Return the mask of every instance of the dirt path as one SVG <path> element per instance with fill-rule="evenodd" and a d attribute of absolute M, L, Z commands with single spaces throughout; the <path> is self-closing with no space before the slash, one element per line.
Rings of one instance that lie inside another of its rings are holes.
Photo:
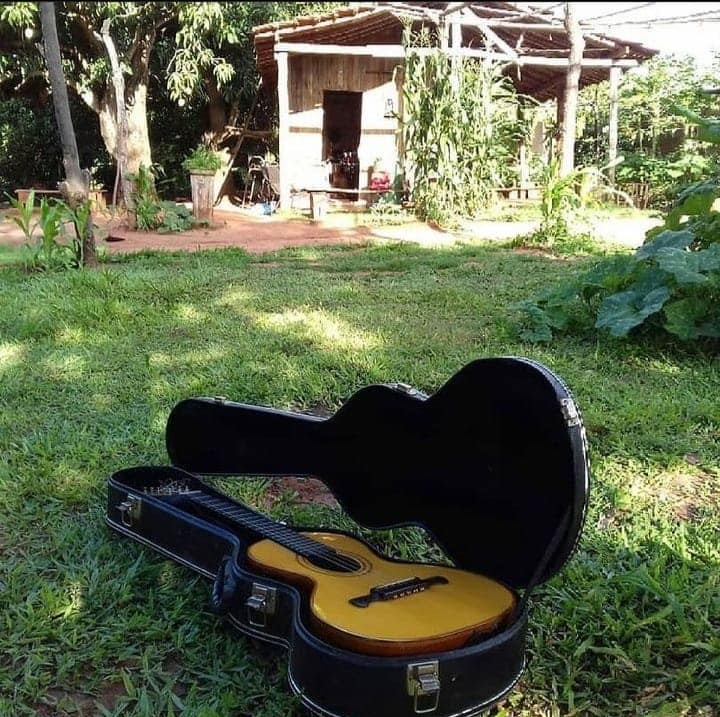
<path fill-rule="evenodd" d="M 236 211 L 215 209 L 213 227 L 172 234 L 163 234 L 132 231 L 114 224 L 106 218 L 97 219 L 101 237 L 107 237 L 107 248 L 110 253 L 136 252 L 146 249 L 175 251 L 238 247 L 252 253 L 260 254 L 290 247 L 363 244 L 373 241 L 407 241 L 430 247 L 452 245 L 459 241 L 486 240 L 506 240 L 532 230 L 536 223 L 484 221 L 469 223 L 461 236 L 435 229 L 424 223 L 416 222 L 395 226 L 372 227 L 359 224 L 358 215 L 330 214 L 321 224 L 302 218 L 292 219 L 279 216 L 253 216 Z M 640 246 L 646 230 L 659 220 L 642 218 L 638 219 L 616 219 L 604 221 L 596 230 L 600 239 L 629 246 Z M 15 223 L 6 219 L 0 222 L 0 244 L 21 245 L 24 241 L 22 233 Z"/>

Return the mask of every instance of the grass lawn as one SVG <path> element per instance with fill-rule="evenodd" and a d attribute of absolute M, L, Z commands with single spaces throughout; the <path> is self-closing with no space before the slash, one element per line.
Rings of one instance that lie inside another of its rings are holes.
<path fill-rule="evenodd" d="M 482 356 L 525 355 L 545 363 L 569 383 L 585 416 L 594 475 L 589 515 L 580 550 L 561 574 L 537 591 L 531 615 L 528 668 L 520 685 L 493 716 L 711 716 L 720 708 L 720 556 L 717 514 L 720 491 L 720 362 L 717 357 L 673 345 L 589 337 L 560 339 L 541 348 L 516 339 L 508 306 L 592 260 L 561 259 L 489 245 L 434 250 L 394 245 L 369 248 L 290 250 L 256 259 L 234 250 L 183 255 L 136 256 L 115 261 L 100 270 L 28 276 L 12 265 L 0 269 L 0 582 L 0 716 L 113 715 L 210 717 L 302 715 L 285 684 L 285 659 L 227 630 L 206 608 L 209 588 L 201 579 L 132 541 L 112 535 L 104 525 L 105 483 L 111 471 L 134 465 L 166 463 L 163 428 L 172 405 L 190 395 L 223 395 L 241 401 L 294 409 L 335 409 L 364 383 L 401 380 L 432 392 L 465 363 Z M 331 507 L 296 507 L 286 494 L 266 509 L 301 524 L 348 525 Z M 380 546 L 402 556 L 421 557 L 429 550 L 416 532 L 397 530 L 378 536 Z M 237 489 L 249 502 L 266 507 L 263 481 L 256 479 Z"/>

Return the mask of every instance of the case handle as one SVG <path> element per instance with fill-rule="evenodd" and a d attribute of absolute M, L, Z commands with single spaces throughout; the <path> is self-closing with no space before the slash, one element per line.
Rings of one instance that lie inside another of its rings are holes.
<path fill-rule="evenodd" d="M 215 613 L 221 615 L 227 613 L 232 605 L 236 595 L 238 587 L 237 581 L 232 570 L 232 560 L 230 556 L 225 556 L 220 563 L 213 585 L 210 600 L 210 610 Z"/>

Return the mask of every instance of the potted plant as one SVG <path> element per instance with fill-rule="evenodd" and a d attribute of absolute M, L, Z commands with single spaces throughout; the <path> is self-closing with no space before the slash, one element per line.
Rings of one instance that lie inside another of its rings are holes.
<path fill-rule="evenodd" d="M 184 161 L 182 167 L 190 172 L 191 192 L 194 218 L 198 220 L 212 220 L 214 199 L 214 180 L 216 172 L 222 167 L 222 161 L 218 154 L 208 147 L 200 143 Z"/>

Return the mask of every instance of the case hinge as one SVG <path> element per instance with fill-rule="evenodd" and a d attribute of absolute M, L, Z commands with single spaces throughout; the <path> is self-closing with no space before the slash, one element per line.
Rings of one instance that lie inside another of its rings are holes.
<path fill-rule="evenodd" d="M 139 520 L 141 513 L 141 505 L 142 505 L 140 497 L 135 495 L 128 495 L 127 500 L 121 503 L 118 507 L 120 514 L 122 524 L 127 527 L 132 527 L 135 522 Z"/>
<path fill-rule="evenodd" d="M 565 398 L 560 401 L 562 414 L 569 428 L 580 424 L 580 416 L 577 407 L 572 398 Z"/>
<path fill-rule="evenodd" d="M 257 583 L 252 583 L 251 594 L 246 601 L 248 623 L 253 626 L 264 628 L 267 626 L 268 618 L 275 614 L 277 603 L 277 589 Z"/>
<path fill-rule="evenodd" d="M 392 389 L 403 393 L 411 397 L 425 399 L 429 398 L 428 394 L 408 384 L 400 382 L 396 382 L 385 384 L 385 385 Z"/>
<path fill-rule="evenodd" d="M 413 699 L 413 709 L 416 714 L 423 714 L 435 711 L 438 707 L 440 692 L 439 665 L 438 661 L 410 664 L 407 668 L 407 692 Z"/>

